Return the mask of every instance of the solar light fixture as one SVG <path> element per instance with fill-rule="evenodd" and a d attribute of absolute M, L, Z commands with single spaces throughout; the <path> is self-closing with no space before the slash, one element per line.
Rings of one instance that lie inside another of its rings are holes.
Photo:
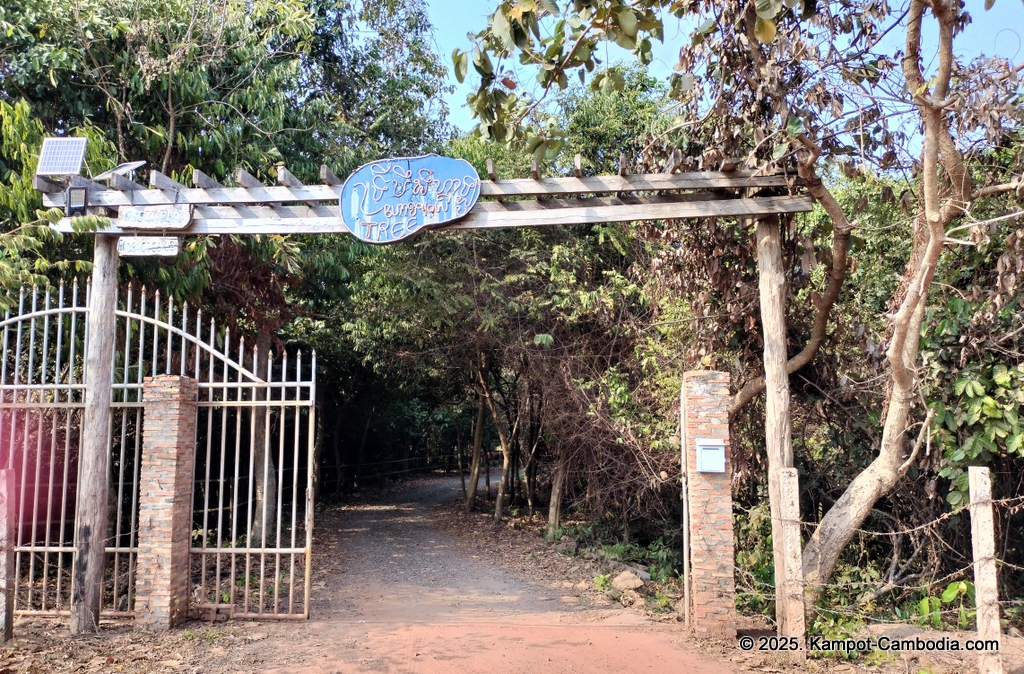
<path fill-rule="evenodd" d="M 120 164 L 117 166 L 94 177 L 95 182 L 108 179 L 116 175 L 125 175 L 145 165 L 147 163 L 143 160 L 139 160 Z"/>
<path fill-rule="evenodd" d="M 87 139 L 78 137 L 71 138 L 65 137 L 47 137 L 43 142 L 35 175 L 42 176 L 72 176 L 79 175 L 83 164 Z"/>
<path fill-rule="evenodd" d="M 76 187 L 72 186 L 67 188 L 66 193 L 65 208 L 66 216 L 71 217 L 87 215 L 87 189 L 84 187 Z"/>

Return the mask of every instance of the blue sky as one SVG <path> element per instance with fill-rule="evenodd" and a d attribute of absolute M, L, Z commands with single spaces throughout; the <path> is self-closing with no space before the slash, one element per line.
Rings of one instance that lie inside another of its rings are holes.
<path fill-rule="evenodd" d="M 967 9 L 973 20 L 964 33 L 956 39 L 957 54 L 966 59 L 979 54 L 1004 56 L 1018 63 L 1024 60 L 1024 4 L 1019 0 L 997 0 L 993 9 L 985 12 L 983 0 L 967 0 Z M 487 26 L 488 16 L 497 5 L 497 0 L 427 0 L 437 48 L 450 72 L 450 55 L 454 48 L 468 49 L 471 44 L 466 33 L 478 31 Z M 674 64 L 677 45 L 688 36 L 690 29 L 669 16 L 665 20 L 665 44 L 655 43 L 655 60 L 651 67 L 652 75 L 663 79 L 668 77 Z M 471 70 L 464 85 L 458 85 L 452 76 L 449 81 L 457 88 L 446 98 L 450 109 L 450 122 L 464 131 L 472 129 L 474 123 L 465 104 L 466 96 L 474 91 L 471 83 L 475 73 Z M 613 45 L 607 51 L 612 61 L 632 59 L 630 54 Z M 890 0 L 894 11 L 903 4 L 898 0 Z"/>

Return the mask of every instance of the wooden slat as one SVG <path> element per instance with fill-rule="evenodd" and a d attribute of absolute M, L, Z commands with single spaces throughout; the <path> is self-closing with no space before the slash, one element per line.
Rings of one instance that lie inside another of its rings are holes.
<path fill-rule="evenodd" d="M 343 181 L 325 164 L 320 166 L 320 176 L 321 180 L 325 185 L 332 186 L 339 186 L 343 185 Z"/>
<path fill-rule="evenodd" d="M 154 169 L 150 171 L 149 180 L 150 187 L 162 190 L 167 190 L 178 191 L 188 189 L 186 186 L 168 177 L 157 170 Z"/>
<path fill-rule="evenodd" d="M 501 197 L 605 193 L 761 187 L 787 187 L 787 179 L 785 175 L 755 176 L 751 171 L 737 171 L 732 173 L 716 172 L 692 172 L 668 175 L 660 174 L 612 176 L 543 178 L 539 180 L 519 179 L 481 182 L 481 195 L 485 197 Z M 177 192 L 161 190 L 139 190 L 130 195 L 101 187 L 90 189 L 89 205 L 111 207 L 125 205 L 186 203 L 199 204 L 248 204 L 329 201 L 340 198 L 341 185 L 312 185 L 301 187 L 272 186 L 248 188 L 243 187 L 223 188 L 197 169 L 194 176 L 198 184 L 209 185 L 205 188 L 185 189 Z M 44 195 L 44 205 L 48 207 L 63 207 L 65 195 L 62 191 Z"/>
<path fill-rule="evenodd" d="M 663 174 L 551 178 L 543 178 L 539 180 L 519 179 L 482 182 L 481 196 L 527 196 L 584 193 L 705 189 L 759 187 L 786 187 L 786 177 L 781 175 L 756 176 L 749 172 L 736 171 L 731 173 L 719 172 L 692 172 L 677 174 Z"/>
<path fill-rule="evenodd" d="M 143 186 L 118 174 L 113 174 L 106 179 L 108 186 L 114 189 L 122 191 L 137 191 L 147 189 Z"/>
<path fill-rule="evenodd" d="M 223 188 L 221 184 L 200 170 L 195 168 L 193 171 L 193 184 L 198 188 L 203 190 L 212 189 L 218 189 Z"/>
<path fill-rule="evenodd" d="M 242 187 L 253 189 L 260 189 L 265 186 L 260 181 L 241 167 L 235 169 L 234 178 L 236 183 Z"/>
<path fill-rule="evenodd" d="M 43 193 L 45 201 L 45 195 L 63 193 L 67 186 L 49 179 L 46 177 L 38 175 L 33 175 L 32 185 L 34 190 Z M 62 201 L 61 206 L 64 206 Z"/>
<path fill-rule="evenodd" d="M 696 195 L 633 197 L 568 200 L 523 201 L 500 203 L 481 202 L 463 219 L 434 231 L 500 227 L 585 224 L 609 222 L 707 217 L 750 217 L 774 213 L 806 212 L 812 210 L 813 200 L 808 196 L 787 196 L 744 199 L 730 198 L 700 198 Z M 321 206 L 314 210 L 306 206 L 236 206 L 205 206 L 197 209 L 197 216 L 192 225 L 180 234 L 286 234 L 339 233 L 348 231 L 338 214 L 337 206 Z M 59 231 L 71 231 L 70 220 L 65 218 L 56 226 Z M 122 233 L 119 228 L 105 230 L 110 233 Z"/>
<path fill-rule="evenodd" d="M 437 229 L 443 230 L 552 225 L 592 224 L 606 222 L 620 222 L 707 217 L 749 217 L 774 213 L 786 213 L 807 212 L 813 209 L 813 199 L 808 196 L 788 197 L 790 196 L 744 199 L 732 199 L 689 201 L 675 201 L 648 203 L 630 203 L 623 196 L 621 205 L 592 206 L 588 205 L 569 205 L 539 210 L 512 210 L 519 202 L 506 203 L 509 208 L 499 212 L 474 208 L 463 220 Z M 566 204 L 565 200 L 542 202 L 546 204 Z M 584 204 L 590 199 L 577 202 Z"/>
<path fill-rule="evenodd" d="M 166 190 L 141 190 L 134 193 L 134 205 L 161 205 L 177 203 L 205 204 L 232 204 L 247 205 L 315 201 L 335 201 L 340 198 L 341 186 L 313 185 L 298 189 L 280 186 L 271 186 L 253 189 L 238 187 L 189 188 L 177 192 Z M 115 190 L 89 190 L 89 200 L 90 206 L 114 207 L 133 204 L 131 197 Z M 44 205 L 63 207 L 65 196 L 63 192 L 44 196 Z M 202 174 L 205 179 L 209 177 Z"/>

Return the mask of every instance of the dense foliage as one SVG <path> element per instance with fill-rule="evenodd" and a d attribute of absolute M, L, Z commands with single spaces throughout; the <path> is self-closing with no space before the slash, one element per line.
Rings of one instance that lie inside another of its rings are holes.
<path fill-rule="evenodd" d="M 482 123 L 476 133 L 452 138 L 444 119 L 445 71 L 430 48 L 430 27 L 417 3 L 284 2 L 91 0 L 70 7 L 44 0 L 14 0 L 0 9 L 0 286 L 52 281 L 89 270 L 89 236 L 55 236 L 30 179 L 41 138 L 52 133 L 87 135 L 91 172 L 134 158 L 185 184 L 197 170 L 226 183 L 238 167 L 272 183 L 279 165 L 313 183 L 323 160 L 340 176 L 377 157 L 437 151 L 469 160 L 483 176 L 489 160 L 500 177 L 524 177 L 535 157 L 546 174 L 588 174 L 714 168 L 726 156 L 740 156 L 752 167 L 798 169 L 834 200 L 782 223 L 788 352 L 811 354 L 790 376 L 794 452 L 805 522 L 818 524 L 890 444 L 908 464 L 852 533 L 823 589 L 821 607 L 924 620 L 946 581 L 967 578 L 966 467 L 991 465 L 999 498 L 1020 497 L 1024 468 L 1023 190 L 1009 189 L 1022 167 L 1020 67 L 993 59 L 955 64 L 958 98 L 950 99 L 948 116 L 979 192 L 946 233 L 958 240 L 941 254 L 911 340 L 919 348 L 912 410 L 896 441 L 886 429 L 894 389 L 888 352 L 899 329 L 894 320 L 917 266 L 928 182 L 921 159 L 921 128 L 895 59 L 879 41 L 893 18 L 884 2 L 816 3 L 518 1 L 501 3 L 471 49 L 454 54 L 455 76 L 477 72 L 481 85 L 468 102 Z M 671 575 L 680 543 L 678 385 L 683 371 L 713 367 L 731 372 L 739 400 L 731 416 L 741 605 L 769 612 L 773 580 L 767 490 L 757 259 L 750 224 L 725 218 L 427 235 L 393 247 L 371 248 L 341 237 L 191 237 L 174 263 L 125 262 L 121 280 L 156 284 L 181 300 L 200 302 L 224 324 L 284 347 L 315 347 L 320 367 L 319 497 L 328 500 L 379 477 L 472 461 L 474 450 L 502 451 L 511 463 L 504 489 L 510 508 L 549 511 L 549 535 L 567 531 L 657 557 L 661 576 Z M 646 75 L 652 40 L 662 38 L 658 9 L 699 18 L 671 81 L 663 85 Z M 1020 507 L 1000 510 L 997 552 L 1009 565 L 1024 566 Z M 1009 617 L 1020 616 L 1021 576 L 1007 571 L 1001 577 Z M 603 41 L 636 52 L 638 66 L 603 62 Z M 535 66 L 541 95 L 523 95 L 522 74 Z"/>

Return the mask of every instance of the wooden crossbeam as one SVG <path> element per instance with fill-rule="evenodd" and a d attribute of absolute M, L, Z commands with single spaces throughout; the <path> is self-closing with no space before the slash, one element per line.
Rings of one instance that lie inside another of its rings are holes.
<path fill-rule="evenodd" d="M 465 218 L 432 231 L 446 231 L 483 228 L 583 224 L 706 217 L 753 217 L 775 213 L 809 212 L 813 208 L 813 199 L 808 196 L 790 196 L 747 198 L 728 198 L 724 195 L 687 195 L 601 197 L 584 199 L 532 200 L 505 202 L 479 202 Z M 299 234 L 348 232 L 338 213 L 338 205 L 311 207 L 302 204 L 287 206 L 262 205 L 198 206 L 192 226 L 175 233 L 183 235 L 210 234 Z M 71 232 L 70 219 L 65 218 L 56 226 L 60 231 Z M 117 227 L 115 219 L 115 227 L 103 231 L 115 234 L 127 231 Z"/>
<path fill-rule="evenodd" d="M 539 179 L 481 180 L 481 196 L 490 198 L 509 197 L 560 196 L 578 194 L 696 190 L 709 189 L 787 187 L 787 177 L 782 174 L 759 176 L 749 171 L 730 172 L 691 172 L 675 174 L 663 174 L 544 178 Z M 174 190 L 162 189 L 137 190 L 131 195 L 91 182 L 88 198 L 91 206 L 112 207 L 127 205 L 160 205 L 177 203 L 200 204 L 261 204 L 334 201 L 340 197 L 341 184 L 311 185 L 298 187 L 280 186 L 262 186 L 256 181 L 253 187 L 224 187 L 199 170 L 194 170 L 193 179 L 198 187 Z M 64 207 L 65 194 L 62 190 L 42 194 L 45 207 Z"/>
<path fill-rule="evenodd" d="M 108 186 L 114 189 L 122 191 L 137 191 L 146 189 L 144 186 L 134 182 L 118 174 L 113 174 L 106 178 Z"/>

